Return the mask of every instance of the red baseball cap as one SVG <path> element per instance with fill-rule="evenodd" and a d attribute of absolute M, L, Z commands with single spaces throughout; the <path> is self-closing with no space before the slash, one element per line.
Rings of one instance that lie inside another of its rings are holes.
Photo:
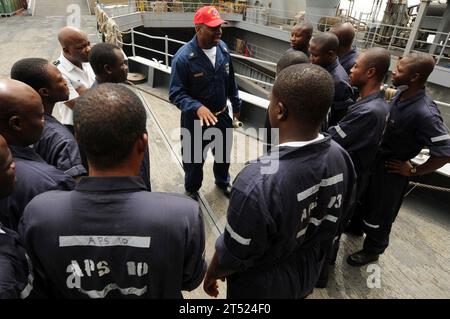
<path fill-rule="evenodd" d="M 226 23 L 226 21 L 222 20 L 218 11 L 214 6 L 205 6 L 197 10 L 194 17 L 194 25 L 203 24 L 209 27 L 216 27 L 222 24 Z"/>

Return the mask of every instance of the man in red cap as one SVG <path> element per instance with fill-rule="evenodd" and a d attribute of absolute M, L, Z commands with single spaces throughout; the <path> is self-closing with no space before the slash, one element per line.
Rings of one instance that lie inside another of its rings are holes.
<path fill-rule="evenodd" d="M 229 171 L 232 140 L 232 119 L 229 115 L 227 103 L 227 98 L 231 102 L 234 116 L 239 117 L 241 101 L 238 95 L 238 89 L 235 80 L 231 56 L 226 45 L 221 39 L 222 31 L 220 26 L 226 22 L 221 18 L 216 8 L 212 6 L 206 6 L 199 9 L 196 13 L 194 19 L 196 34 L 193 39 L 181 48 L 173 58 L 169 95 L 170 101 L 181 109 L 181 128 L 183 163 L 185 174 L 185 189 L 188 196 L 196 199 L 203 180 L 203 166 L 207 147 L 211 147 L 215 158 L 213 170 L 216 184 L 228 198 L 230 194 L 230 180 Z"/>

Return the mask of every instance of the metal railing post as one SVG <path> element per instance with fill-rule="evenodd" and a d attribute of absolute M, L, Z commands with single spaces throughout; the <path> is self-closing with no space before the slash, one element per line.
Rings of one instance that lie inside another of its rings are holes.
<path fill-rule="evenodd" d="M 375 30 L 373 33 L 372 41 L 371 46 L 372 47 L 374 47 L 375 38 L 377 34 L 376 31 L 376 27 Z"/>
<path fill-rule="evenodd" d="M 395 26 L 393 32 L 393 33 L 391 38 L 387 49 L 388 49 L 389 51 L 391 46 L 396 33 L 397 27 L 398 26 Z"/>
<path fill-rule="evenodd" d="M 439 63 L 442 56 L 446 47 L 447 47 L 447 44 L 450 37 L 450 33 L 448 33 L 445 41 L 443 45 L 439 55 L 436 62 L 436 66 Z"/>
<path fill-rule="evenodd" d="M 132 53 L 134 57 L 136 56 L 135 47 L 134 31 L 134 28 L 132 28 L 131 31 L 131 41 L 132 49 Z"/>
<path fill-rule="evenodd" d="M 169 65 L 169 58 L 168 53 L 169 55 L 168 49 L 169 51 L 168 44 L 168 37 L 169 36 L 165 35 L 165 59 L 166 67 L 170 66 Z"/>

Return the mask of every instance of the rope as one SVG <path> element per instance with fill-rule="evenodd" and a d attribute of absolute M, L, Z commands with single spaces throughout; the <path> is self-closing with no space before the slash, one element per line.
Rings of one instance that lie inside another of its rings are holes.
<path fill-rule="evenodd" d="M 115 21 L 111 18 L 109 18 L 107 14 L 101 9 L 98 4 L 95 8 L 95 12 L 97 19 L 98 27 L 98 31 L 103 34 L 104 34 L 105 38 L 105 42 L 114 44 L 122 47 L 123 42 L 122 33 L 119 29 Z"/>
<path fill-rule="evenodd" d="M 450 188 L 441 187 L 430 185 L 415 182 L 411 182 L 408 184 L 414 187 L 411 190 L 417 187 L 427 189 L 438 191 L 446 192 L 450 193 Z"/>
<path fill-rule="evenodd" d="M 130 30 L 124 31 L 120 31 L 122 35 L 126 34 L 130 34 L 131 32 L 131 28 Z"/>
<path fill-rule="evenodd" d="M 168 103 L 172 103 L 166 98 L 164 98 L 150 91 L 138 86 L 132 82 L 130 81 L 129 81 L 124 82 L 129 85 L 130 85 L 136 89 L 152 96 L 159 99 L 164 101 Z"/>

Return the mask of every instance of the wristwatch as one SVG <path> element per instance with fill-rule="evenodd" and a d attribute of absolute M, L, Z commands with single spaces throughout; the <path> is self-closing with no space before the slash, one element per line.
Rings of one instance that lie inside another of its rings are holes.
<path fill-rule="evenodd" d="M 417 167 L 412 167 L 410 170 L 410 172 L 411 176 L 415 175 L 417 171 L 416 168 Z"/>

